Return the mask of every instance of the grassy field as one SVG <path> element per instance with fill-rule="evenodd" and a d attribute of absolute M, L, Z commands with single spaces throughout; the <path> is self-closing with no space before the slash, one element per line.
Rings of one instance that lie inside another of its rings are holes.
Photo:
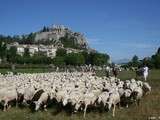
<path fill-rule="evenodd" d="M 160 70 L 152 70 L 150 73 L 148 81 L 152 87 L 152 91 L 150 95 L 144 96 L 139 106 L 135 106 L 134 104 L 130 106 L 128 107 L 130 108 L 117 109 L 115 118 L 112 117 L 111 112 L 105 112 L 101 113 L 95 110 L 92 111 L 87 113 L 86 118 L 86 120 L 149 120 L 149 117 L 153 116 L 157 117 L 157 120 L 158 120 L 158 116 L 160 116 Z M 56 109 L 54 108 L 49 108 L 47 112 L 43 111 L 39 111 L 34 113 L 31 112 L 29 108 L 23 108 L 23 109 L 12 107 L 9 111 L 5 112 L 0 111 L 0 120 L 79 120 L 83 119 L 83 114 L 82 112 L 75 114 L 71 116 L 69 115 L 64 111 L 58 112 L 60 113 L 55 114 Z M 120 73 L 119 78 L 120 78 L 124 80 L 133 78 L 135 76 L 134 72 L 128 71 L 124 71 Z M 36 72 L 34 71 L 27 71 L 30 72 Z M 42 71 L 40 70 L 40 72 L 44 72 Z"/>

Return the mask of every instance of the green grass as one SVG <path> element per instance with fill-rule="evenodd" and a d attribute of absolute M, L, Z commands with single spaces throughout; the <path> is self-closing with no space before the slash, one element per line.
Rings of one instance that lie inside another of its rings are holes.
<path fill-rule="evenodd" d="M 86 116 L 86 120 L 148 120 L 148 117 L 153 116 L 157 117 L 160 116 L 160 70 L 152 70 L 150 73 L 148 81 L 151 84 L 152 88 L 152 92 L 148 95 L 143 97 L 139 106 L 132 105 L 127 108 L 120 109 L 116 109 L 116 114 L 115 118 L 112 117 L 111 112 L 106 112 L 100 113 L 94 110 L 90 112 L 88 112 Z M 54 113 L 56 109 L 53 107 L 54 108 L 49 108 L 47 112 L 43 111 L 40 111 L 33 113 L 28 109 L 30 108 L 23 108 L 23 109 L 12 107 L 9 111 L 5 112 L 0 111 L 0 120 L 82 120 L 83 118 L 83 114 L 82 112 L 75 114 L 71 116 L 69 115 L 64 111 L 61 112 L 57 114 L 54 114 Z M 134 77 L 135 77 L 135 73 L 130 71 L 124 71 L 120 73 L 119 78 L 124 79 L 122 80 L 130 79 Z M 26 72 L 36 72 L 31 70 L 30 70 Z"/>

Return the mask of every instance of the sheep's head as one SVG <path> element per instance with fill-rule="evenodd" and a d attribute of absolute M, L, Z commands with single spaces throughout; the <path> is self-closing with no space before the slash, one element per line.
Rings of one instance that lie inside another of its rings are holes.
<path fill-rule="evenodd" d="M 62 103 L 64 105 L 62 106 L 66 106 L 68 102 L 68 98 L 65 98 Z"/>
<path fill-rule="evenodd" d="M 134 91 L 133 93 L 132 91 L 131 97 L 131 101 L 134 102 L 136 101 L 136 97 L 138 93 L 139 92 Z"/>
<path fill-rule="evenodd" d="M 98 103 L 99 104 L 100 104 L 102 100 L 100 96 L 99 96 L 97 101 Z"/>
<path fill-rule="evenodd" d="M 132 91 L 128 89 L 124 91 L 124 95 L 126 98 L 131 96 Z"/>
<path fill-rule="evenodd" d="M 75 110 L 78 111 L 81 105 L 82 104 L 78 103 L 75 105 Z"/>
<path fill-rule="evenodd" d="M 143 86 L 143 82 L 141 81 L 137 81 L 137 85 L 141 87 Z"/>
<path fill-rule="evenodd" d="M 132 78 L 131 81 L 131 83 L 135 83 L 136 82 L 135 79 Z"/>
<path fill-rule="evenodd" d="M 143 88 L 144 94 L 149 94 L 151 91 L 151 87 L 148 83 L 144 82 L 143 85 L 142 90 Z"/>
<path fill-rule="evenodd" d="M 112 105 L 112 103 L 111 102 L 107 102 L 106 106 L 108 109 L 109 111 L 111 109 Z"/>
<path fill-rule="evenodd" d="M 27 101 L 24 97 L 23 100 L 22 104 L 23 102 L 23 104 L 27 104 Z"/>
<path fill-rule="evenodd" d="M 36 101 L 34 101 L 35 107 L 35 111 L 39 110 L 40 106 L 40 102 Z"/>

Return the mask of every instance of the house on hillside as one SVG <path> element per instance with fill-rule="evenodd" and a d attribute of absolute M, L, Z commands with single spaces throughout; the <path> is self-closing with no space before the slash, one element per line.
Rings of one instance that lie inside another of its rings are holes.
<path fill-rule="evenodd" d="M 27 47 L 29 50 L 30 55 L 33 56 L 36 52 L 37 54 L 39 50 L 37 45 L 28 45 Z"/>
<path fill-rule="evenodd" d="M 84 50 L 80 50 L 71 48 L 66 48 L 67 54 L 70 53 L 78 53 L 83 51 Z"/>
<path fill-rule="evenodd" d="M 17 54 L 21 55 L 21 57 L 24 53 L 25 51 L 25 47 L 27 47 L 23 45 L 19 45 L 15 47 L 17 47 Z"/>
<path fill-rule="evenodd" d="M 64 47 L 60 44 L 56 46 L 54 45 L 42 45 L 44 44 L 37 45 L 33 44 L 35 45 L 25 44 L 20 44 L 16 42 L 15 42 L 11 44 L 9 44 L 7 45 L 7 49 L 10 49 L 10 47 L 16 47 L 17 49 L 17 54 L 23 56 L 23 55 L 25 52 L 26 47 L 29 51 L 31 57 L 32 56 L 37 53 L 39 52 L 48 57 L 52 58 L 56 57 L 56 52 L 58 48 L 62 48 Z M 84 50 L 80 50 L 71 48 L 65 48 L 67 52 L 67 54 L 70 53 L 78 53 L 83 51 Z"/>
<path fill-rule="evenodd" d="M 54 58 L 56 55 L 57 47 L 51 45 L 49 46 L 40 45 L 39 48 L 39 52 L 40 52 L 47 56 L 48 57 Z"/>

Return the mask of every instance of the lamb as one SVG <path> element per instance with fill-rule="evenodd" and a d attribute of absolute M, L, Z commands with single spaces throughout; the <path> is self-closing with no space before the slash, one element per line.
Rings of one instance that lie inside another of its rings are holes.
<path fill-rule="evenodd" d="M 98 104 L 101 104 L 102 103 L 104 108 L 105 106 L 106 108 L 106 104 L 109 97 L 109 92 L 105 91 L 106 92 L 103 92 L 99 95 L 97 100 Z"/>
<path fill-rule="evenodd" d="M 80 108 L 82 105 L 82 103 L 84 99 L 83 97 L 84 97 L 82 93 L 78 91 L 72 91 L 69 96 L 68 94 L 63 101 L 63 105 L 65 106 L 66 104 L 70 103 L 73 108 L 73 111 L 71 112 L 77 112 Z"/>
<path fill-rule="evenodd" d="M 38 100 L 39 101 L 34 101 L 35 105 L 35 111 L 39 110 L 40 106 L 43 105 L 45 111 L 47 111 L 46 106 L 47 108 L 47 103 L 49 99 L 49 94 L 47 92 L 43 92 Z"/>
<path fill-rule="evenodd" d="M 136 104 L 136 106 L 138 102 L 138 106 L 143 95 L 143 91 L 141 87 L 136 87 L 138 88 L 135 88 L 131 95 L 131 100 L 137 103 Z"/>
<path fill-rule="evenodd" d="M 84 108 L 84 119 L 86 114 L 86 113 L 88 105 L 89 106 L 90 105 L 94 105 L 98 97 L 98 95 L 96 96 L 92 91 L 88 91 L 84 96 L 84 98 L 83 103 L 85 107 Z"/>
<path fill-rule="evenodd" d="M 142 90 L 143 88 L 144 94 L 145 95 L 146 95 L 150 93 L 151 91 L 151 86 L 146 82 L 144 82 L 143 85 Z"/>
<path fill-rule="evenodd" d="M 132 90 L 130 89 L 125 89 L 123 95 L 121 97 L 121 103 L 123 106 L 124 104 L 127 109 L 130 102 L 130 98 L 132 93 Z"/>
<path fill-rule="evenodd" d="M 58 103 L 62 102 L 64 98 L 64 96 L 68 93 L 66 91 L 60 90 L 62 91 L 58 91 L 55 96 L 56 99 Z"/>
<path fill-rule="evenodd" d="M 23 102 L 25 104 L 29 101 L 31 101 L 34 96 L 34 95 L 36 92 L 35 88 L 31 86 L 32 87 L 28 87 L 24 89 L 24 96 L 23 99 L 24 97 Z"/>
<path fill-rule="evenodd" d="M 18 95 L 16 89 L 11 89 L 13 90 L 9 89 L 11 90 L 5 89 L 4 89 L 0 91 L 0 102 L 4 101 L 4 107 L 3 111 L 5 111 L 9 108 L 8 103 L 9 102 L 15 100 L 17 101 L 18 97 Z M 17 102 L 16 105 L 17 107 Z"/>
<path fill-rule="evenodd" d="M 108 109 L 110 110 L 113 104 L 113 109 L 112 114 L 113 118 L 115 115 L 115 111 L 117 103 L 118 104 L 120 104 L 120 96 L 118 92 L 116 91 L 114 91 L 114 92 L 110 94 L 107 104 L 108 104 Z"/>

